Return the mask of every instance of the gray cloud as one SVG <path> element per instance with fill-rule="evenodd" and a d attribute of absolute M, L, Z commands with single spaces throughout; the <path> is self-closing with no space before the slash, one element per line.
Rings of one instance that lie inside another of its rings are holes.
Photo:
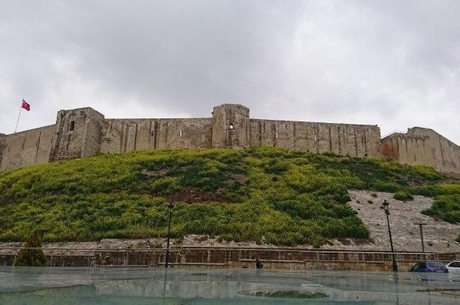
<path fill-rule="evenodd" d="M 238 102 L 250 107 L 252 116 L 257 118 L 379 124 L 383 134 L 416 126 L 432 128 L 458 144 L 460 139 L 456 131 L 456 117 L 459 112 L 460 37 L 458 31 L 460 24 L 455 15 L 460 9 L 459 1 L 368 1 L 360 0 L 338 1 L 265 1 L 261 0 L 141 1 L 19 1 L 3 3 L 0 15 L 0 97 L 1 101 L 0 132 L 12 133 L 22 97 L 28 99 L 32 105 L 32 111 L 22 114 L 20 130 L 54 123 L 57 110 L 90 106 L 110 117 L 209 117 L 213 106 L 226 102 Z"/>

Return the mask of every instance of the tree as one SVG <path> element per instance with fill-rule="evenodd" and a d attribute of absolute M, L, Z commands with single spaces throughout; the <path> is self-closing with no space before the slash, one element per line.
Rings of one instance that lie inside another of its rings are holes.
<path fill-rule="evenodd" d="M 35 231 L 26 241 L 22 248 L 18 252 L 15 258 L 14 262 L 14 266 L 47 266 L 47 260 L 45 256 L 44 252 L 42 248 L 41 233 L 40 231 Z"/>

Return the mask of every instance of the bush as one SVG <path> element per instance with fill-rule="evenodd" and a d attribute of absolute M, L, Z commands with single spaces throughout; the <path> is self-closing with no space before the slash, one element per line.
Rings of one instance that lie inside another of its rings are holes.
<path fill-rule="evenodd" d="M 23 248 L 19 250 L 15 258 L 14 262 L 14 266 L 35 266 L 42 267 L 47 265 L 47 260 L 44 254 L 42 247 L 40 232 L 36 230 L 28 239 L 23 246 Z"/>
<path fill-rule="evenodd" d="M 390 181 L 378 181 L 375 183 L 375 187 L 377 191 L 388 192 L 393 193 L 398 191 L 401 187 L 401 186 L 394 182 Z"/>
<path fill-rule="evenodd" d="M 404 201 L 413 200 L 413 196 L 409 192 L 404 190 L 399 190 L 401 191 L 397 191 L 394 195 L 393 198 L 397 200 Z"/>
<path fill-rule="evenodd" d="M 423 214 L 441 219 L 451 223 L 460 223 L 460 194 L 454 194 L 450 195 L 443 195 L 436 197 L 434 202 L 432 206 L 428 209 L 422 211 Z"/>

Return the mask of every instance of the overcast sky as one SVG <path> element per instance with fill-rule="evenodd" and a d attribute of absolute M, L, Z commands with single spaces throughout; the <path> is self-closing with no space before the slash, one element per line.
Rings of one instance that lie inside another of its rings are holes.
<path fill-rule="evenodd" d="M 22 99 L 30 102 L 31 110 L 21 112 L 18 131 L 54 124 L 58 110 L 90 106 L 108 118 L 128 118 L 211 117 L 212 107 L 224 103 L 238 103 L 250 107 L 250 118 L 342 123 L 371 124 L 380 126 L 382 136 L 416 126 L 431 128 L 459 145 L 460 81 L 460 0 L 396 0 L 392 1 L 352 0 L 181 0 L 13 0 L 0 0 L 0 133 L 14 133 Z"/>

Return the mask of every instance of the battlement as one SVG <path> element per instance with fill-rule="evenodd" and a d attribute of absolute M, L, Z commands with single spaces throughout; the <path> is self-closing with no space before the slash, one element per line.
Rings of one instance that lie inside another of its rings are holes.
<path fill-rule="evenodd" d="M 187 148 L 191 149 L 210 148 L 230 148 L 239 149 L 256 146 L 269 146 L 318 153 L 330 153 L 359 157 L 382 156 L 395 159 L 402 163 L 427 165 L 443 172 L 460 173 L 460 150 L 458 146 L 430 129 L 416 127 L 409 129 L 406 134 L 397 133 L 381 139 L 378 125 L 342 124 L 294 121 L 251 119 L 249 108 L 239 104 L 223 104 L 213 107 L 212 118 L 195 118 L 173 119 L 158 118 L 144 119 L 106 119 L 103 114 L 89 107 L 69 110 L 58 110 L 56 124 L 8 135 L 0 134 L 0 170 L 9 170 L 21 167 L 56 161 L 90 157 L 99 154 L 115 154 L 150 149 Z"/>

